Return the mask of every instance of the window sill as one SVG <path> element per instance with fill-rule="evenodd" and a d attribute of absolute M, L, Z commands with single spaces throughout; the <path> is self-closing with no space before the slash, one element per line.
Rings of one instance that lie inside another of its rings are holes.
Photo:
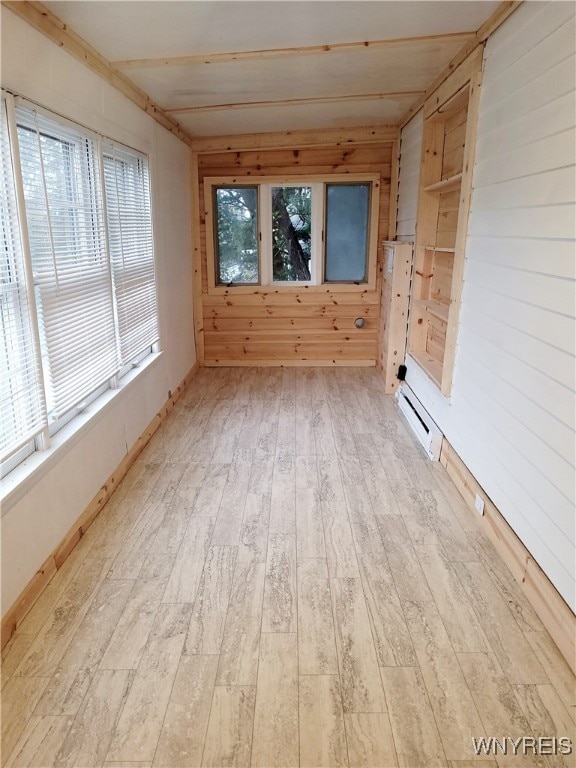
<path fill-rule="evenodd" d="M 308 283 L 299 283 L 292 285 L 287 283 L 266 285 L 221 285 L 207 288 L 208 295 L 227 295 L 231 293 L 261 295 L 283 294 L 314 293 L 324 294 L 341 293 L 360 293 L 376 290 L 375 281 L 374 282 L 350 283 L 326 283 L 315 285 Z"/>
<path fill-rule="evenodd" d="M 149 369 L 163 356 L 162 352 L 151 353 L 139 366 L 121 378 L 118 388 L 108 390 L 93 402 L 52 437 L 50 447 L 46 450 L 34 452 L 0 481 L 0 501 L 2 517 L 15 505 L 19 502 L 44 474 L 50 470 L 60 459 L 94 424 L 95 420 L 104 415 L 116 401 L 118 397 Z"/>

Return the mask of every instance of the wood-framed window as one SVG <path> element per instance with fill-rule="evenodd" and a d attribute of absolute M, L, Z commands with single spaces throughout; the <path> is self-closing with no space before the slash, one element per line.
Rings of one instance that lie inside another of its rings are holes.
<path fill-rule="evenodd" d="M 0 433 L 0 478 L 5 476 L 34 451 L 49 447 L 50 439 L 104 393 L 119 386 L 119 381 L 158 349 L 159 337 L 148 157 L 9 93 L 2 92 L 0 107 L 0 222 L 3 234 L 0 262 Z"/>
<path fill-rule="evenodd" d="M 206 202 L 206 239 L 209 292 L 219 293 L 228 290 L 256 292 L 273 288 L 284 290 L 318 287 L 328 283 L 333 290 L 349 290 L 360 285 L 370 289 L 375 289 L 378 216 L 380 184 L 378 174 L 338 174 L 333 176 L 312 177 L 206 178 L 204 182 L 204 198 Z"/>

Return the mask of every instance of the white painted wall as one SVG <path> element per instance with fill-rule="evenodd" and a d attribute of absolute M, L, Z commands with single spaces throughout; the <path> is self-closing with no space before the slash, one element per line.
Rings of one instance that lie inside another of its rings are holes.
<path fill-rule="evenodd" d="M 3 616 L 40 566 L 54 549 L 168 397 L 168 390 L 174 390 L 195 363 L 193 328 L 189 158 L 188 148 L 114 89 L 2 6 L 2 82 L 3 86 L 106 135 L 149 153 L 150 164 L 162 355 L 128 386 L 34 476 L 34 483 L 25 485 L 26 494 L 14 493 L 2 507 L 2 612 Z"/>
<path fill-rule="evenodd" d="M 414 242 L 415 234 L 419 186 L 423 130 L 423 110 L 420 110 L 404 127 L 401 132 L 398 196 L 397 227 L 397 239 L 406 242 Z"/>
<path fill-rule="evenodd" d="M 407 381 L 461 457 L 570 606 L 575 609 L 575 472 L 574 412 L 575 292 L 575 43 L 574 4 L 561 2 L 524 3 L 487 42 L 460 323 L 451 401 L 446 401 L 422 370 L 409 358 Z"/>

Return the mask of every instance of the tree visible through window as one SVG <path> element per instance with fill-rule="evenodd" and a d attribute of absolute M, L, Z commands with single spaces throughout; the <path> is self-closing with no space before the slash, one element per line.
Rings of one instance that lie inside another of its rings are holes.
<path fill-rule="evenodd" d="M 221 187 L 215 189 L 215 206 L 217 211 L 216 228 L 216 238 L 218 257 L 218 282 L 225 284 L 234 283 L 258 283 L 259 277 L 258 232 L 258 187 Z"/>
<path fill-rule="evenodd" d="M 273 281 L 311 281 L 311 247 L 312 191 L 311 187 L 272 187 L 272 229 L 273 251 Z"/>
<path fill-rule="evenodd" d="M 258 285 L 296 288 L 331 283 L 375 284 L 376 238 L 370 229 L 377 224 L 379 200 L 378 176 L 370 174 L 346 175 L 332 174 L 324 178 L 272 177 L 251 178 L 245 186 L 234 179 L 204 178 L 205 199 L 213 204 L 207 206 L 207 221 L 213 237 L 208 233 L 206 244 L 208 261 L 213 267 L 208 274 L 209 288 Z"/>

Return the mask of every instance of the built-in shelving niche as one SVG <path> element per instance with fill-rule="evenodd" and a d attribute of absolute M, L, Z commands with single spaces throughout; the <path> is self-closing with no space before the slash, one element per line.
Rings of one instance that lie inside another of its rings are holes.
<path fill-rule="evenodd" d="M 424 106 L 424 130 L 418 211 L 409 325 L 408 352 L 448 397 L 450 391 L 457 333 L 467 224 L 470 199 L 479 89 L 482 74 L 477 71 L 438 107 L 434 97 Z"/>

